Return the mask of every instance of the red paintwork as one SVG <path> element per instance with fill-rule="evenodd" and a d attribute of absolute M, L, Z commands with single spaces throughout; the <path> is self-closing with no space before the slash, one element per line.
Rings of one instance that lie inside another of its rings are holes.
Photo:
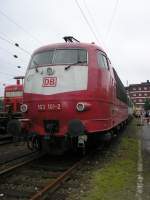
<path fill-rule="evenodd" d="M 98 67 L 96 52 L 97 49 L 103 51 L 100 47 L 92 44 L 74 43 L 65 43 L 61 44 L 49 45 L 38 49 L 33 53 L 41 52 L 53 48 L 78 48 L 76 47 L 87 49 L 88 53 L 88 88 L 86 91 L 72 92 L 67 92 L 59 94 L 51 95 L 39 95 L 24 93 L 24 103 L 28 105 L 28 112 L 25 114 L 27 119 L 30 119 L 30 128 L 29 132 L 35 132 L 41 135 L 46 135 L 43 124 L 43 120 L 59 120 L 60 124 L 60 128 L 58 133 L 55 133 L 55 136 L 64 136 L 67 134 L 68 124 L 69 120 L 74 119 L 80 119 L 84 125 L 88 134 L 109 130 L 116 126 L 128 118 L 128 110 L 127 105 L 116 98 L 116 83 L 111 65 L 109 66 L 111 70 L 106 70 L 102 68 Z M 90 106 L 86 111 L 82 112 L 78 112 L 76 109 L 76 104 L 79 102 L 87 102 Z M 61 104 L 61 109 L 59 110 L 48 111 L 48 103 Z M 45 105 L 45 110 L 39 111 L 37 107 L 39 103 Z"/>
<path fill-rule="evenodd" d="M 20 105 L 22 104 L 23 100 L 23 96 L 10 97 L 6 97 L 6 92 L 10 92 L 23 91 L 23 85 L 17 84 L 15 85 L 10 85 L 5 87 L 4 96 L 4 111 L 8 112 L 6 111 L 8 111 L 8 107 L 6 106 L 10 106 L 8 105 L 12 106 L 12 112 L 20 112 Z"/>

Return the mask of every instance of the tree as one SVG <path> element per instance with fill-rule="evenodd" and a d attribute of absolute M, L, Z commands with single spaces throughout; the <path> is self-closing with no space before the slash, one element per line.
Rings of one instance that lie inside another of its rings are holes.
<path fill-rule="evenodd" d="M 3 101 L 4 100 L 0 99 L 0 111 L 3 111 Z"/>
<path fill-rule="evenodd" d="M 145 101 L 144 108 L 146 111 L 149 110 L 150 110 L 150 99 L 146 99 Z"/>

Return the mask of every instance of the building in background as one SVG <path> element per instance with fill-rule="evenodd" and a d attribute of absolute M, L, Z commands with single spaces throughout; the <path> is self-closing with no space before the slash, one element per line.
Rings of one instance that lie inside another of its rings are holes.
<path fill-rule="evenodd" d="M 150 83 L 148 79 L 147 82 L 144 82 L 140 84 L 132 84 L 127 87 L 126 86 L 127 93 L 130 97 L 134 104 L 136 108 L 141 110 L 141 108 L 142 110 L 145 103 L 146 99 L 149 99 L 150 101 Z"/>

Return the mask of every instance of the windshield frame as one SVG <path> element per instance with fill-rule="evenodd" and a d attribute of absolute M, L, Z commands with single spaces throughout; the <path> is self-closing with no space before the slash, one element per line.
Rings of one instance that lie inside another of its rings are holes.
<path fill-rule="evenodd" d="M 35 53 L 36 54 L 33 54 L 30 60 L 28 67 L 28 69 L 33 69 L 38 67 L 49 66 L 56 66 L 67 65 L 71 65 L 74 63 L 66 63 L 58 64 L 54 64 L 54 60 L 56 56 L 55 52 L 57 51 L 55 50 L 84 50 L 86 53 L 86 62 L 80 64 L 82 65 L 86 65 L 84 66 L 88 65 L 88 50 L 85 48 L 56 48 L 52 49 L 51 49 Z M 52 51 L 53 50 L 54 52 L 54 54 L 52 59 L 52 63 L 46 64 L 38 64 L 31 67 L 31 63 L 34 62 L 36 63 L 37 62 L 33 60 L 34 56 L 38 54 L 40 54 L 46 52 Z"/>

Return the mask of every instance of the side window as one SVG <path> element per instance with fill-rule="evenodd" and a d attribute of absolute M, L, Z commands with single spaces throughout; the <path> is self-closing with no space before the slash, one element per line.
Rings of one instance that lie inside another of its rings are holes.
<path fill-rule="evenodd" d="M 108 64 L 107 59 L 104 53 L 100 51 L 98 51 L 97 54 L 97 59 L 99 67 L 107 69 L 109 69 L 109 68 Z"/>
<path fill-rule="evenodd" d="M 102 55 L 104 63 L 106 69 L 109 69 L 107 59 L 104 55 Z"/>

